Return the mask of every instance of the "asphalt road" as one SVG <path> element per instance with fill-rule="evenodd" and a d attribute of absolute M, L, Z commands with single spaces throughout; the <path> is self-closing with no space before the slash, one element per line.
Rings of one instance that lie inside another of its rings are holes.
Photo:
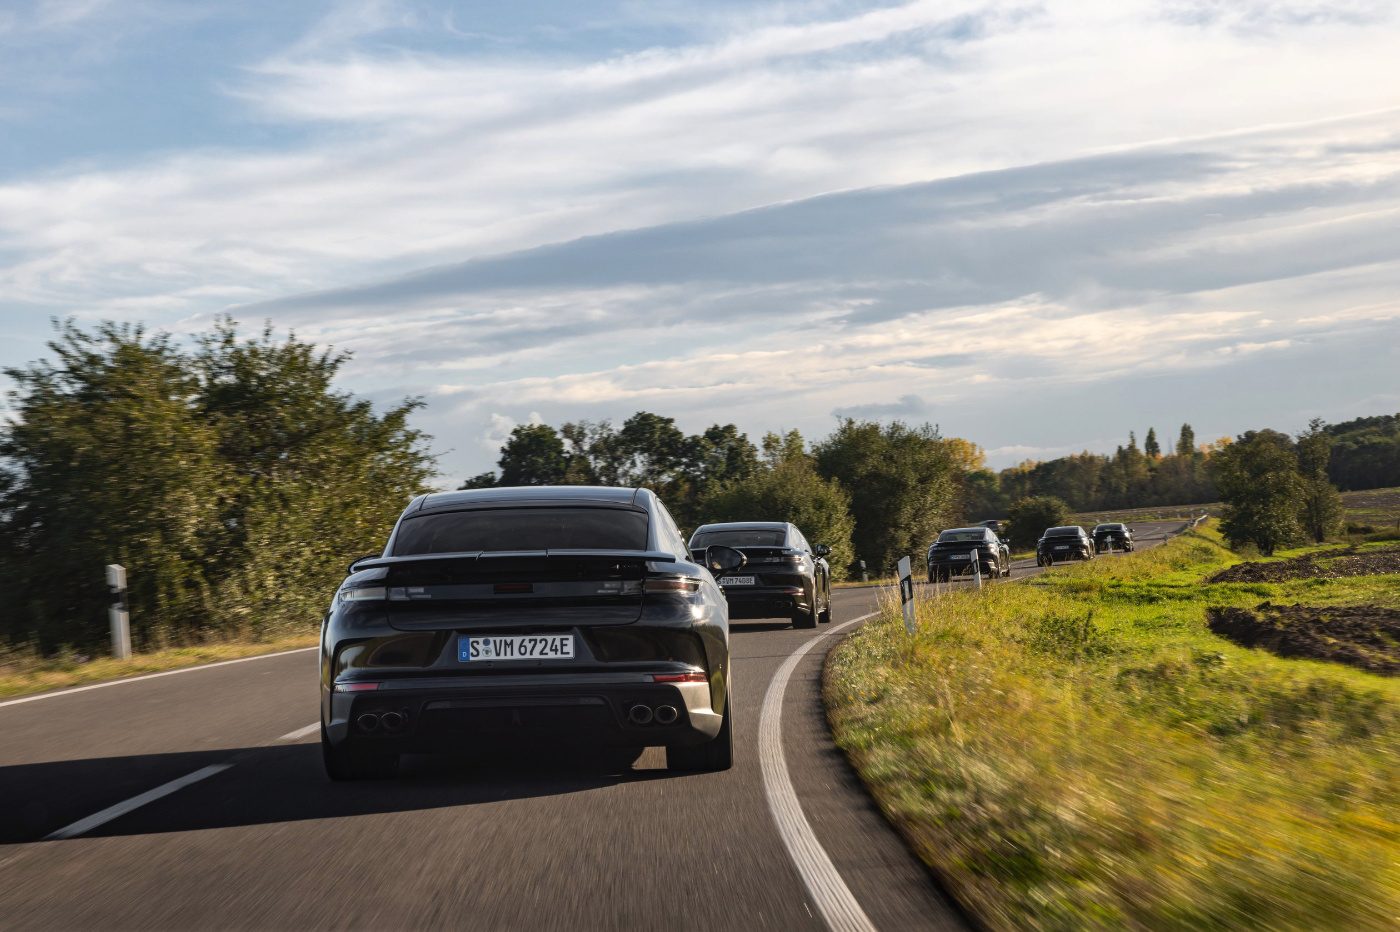
<path fill-rule="evenodd" d="M 961 919 L 876 810 L 830 739 L 819 698 L 820 666 L 828 648 L 852 629 L 826 633 L 875 609 L 878 589 L 836 590 L 832 626 L 806 633 L 779 622 L 736 622 L 733 627 L 736 765 L 722 774 L 671 775 L 653 748 L 628 772 L 602 772 L 580 760 L 410 759 L 398 781 L 332 785 L 322 776 L 316 730 L 316 654 L 306 650 L 0 706 L 0 926 L 7 928 L 335 928 L 628 929 L 661 927 L 826 928 L 833 896 L 854 908 L 854 928 L 905 929 L 962 928 Z M 1140 546 L 1151 546 L 1183 523 L 1138 524 Z M 785 762 L 788 798 L 773 773 Z M 112 806 L 131 811 L 93 821 Z M 776 673 L 787 689 L 769 693 Z"/>

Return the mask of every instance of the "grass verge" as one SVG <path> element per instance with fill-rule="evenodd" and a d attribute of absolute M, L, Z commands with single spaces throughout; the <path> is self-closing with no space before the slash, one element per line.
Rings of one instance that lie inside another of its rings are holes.
<path fill-rule="evenodd" d="M 317 635 L 313 634 L 256 642 L 229 642 L 168 649 L 135 655 L 124 661 L 107 658 L 86 660 L 70 657 L 39 660 L 27 654 L 0 654 L 0 699 L 9 698 L 210 663 L 314 646 L 318 643 Z"/>
<path fill-rule="evenodd" d="M 970 912 L 990 928 L 1393 928 L 1400 913 L 1400 681 L 1317 661 L 1285 659 L 1230 644 L 1205 628 L 1206 607 L 1301 601 L 1310 604 L 1400 604 L 1400 577 L 1292 580 L 1280 583 L 1206 584 L 1203 578 L 1237 561 L 1208 527 L 1150 551 L 1080 565 L 1020 584 L 946 593 L 919 605 L 920 630 L 911 639 L 890 609 L 834 650 L 826 671 L 825 696 L 833 732 L 888 816 Z"/>

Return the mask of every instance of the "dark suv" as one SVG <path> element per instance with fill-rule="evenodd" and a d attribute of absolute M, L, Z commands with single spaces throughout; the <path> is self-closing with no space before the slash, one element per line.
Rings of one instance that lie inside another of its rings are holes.
<path fill-rule="evenodd" d="M 737 549 L 745 555 L 746 563 L 743 572 L 721 576 L 718 581 L 728 599 L 730 617 L 736 619 L 790 617 L 795 628 L 814 628 L 818 623 L 831 621 L 830 569 L 825 557 L 831 552 L 828 546 L 810 544 L 795 525 L 787 522 L 735 522 L 701 525 L 693 534 L 689 544 L 693 558 L 700 559 L 707 547 L 720 546 Z"/>
<path fill-rule="evenodd" d="M 323 622 L 320 650 L 321 736 L 325 769 L 336 780 L 391 775 L 402 753 L 472 750 L 498 743 L 583 747 L 629 767 L 646 746 L 665 746 L 670 769 L 725 770 L 732 763 L 728 605 L 713 576 L 743 569 L 743 554 L 716 546 L 694 561 L 665 507 L 649 489 L 536 487 L 481 489 L 419 496 L 402 513 L 382 554 L 353 562 Z"/>
<path fill-rule="evenodd" d="M 1094 542 L 1081 526 L 1060 526 L 1048 528 L 1037 543 L 1036 556 L 1038 566 L 1050 565 L 1057 561 L 1068 560 L 1089 560 L 1094 558 L 1095 552 Z"/>
<path fill-rule="evenodd" d="M 1130 528 L 1125 523 L 1102 523 L 1095 526 L 1092 534 L 1097 552 L 1105 552 L 1111 549 L 1129 552 L 1135 550 Z"/>
<path fill-rule="evenodd" d="M 981 574 L 987 577 L 1010 576 L 1010 554 L 1008 545 L 988 527 L 977 527 L 944 530 L 927 552 L 926 557 L 929 583 L 949 581 L 952 576 L 970 573 L 975 559 L 980 566 Z"/>

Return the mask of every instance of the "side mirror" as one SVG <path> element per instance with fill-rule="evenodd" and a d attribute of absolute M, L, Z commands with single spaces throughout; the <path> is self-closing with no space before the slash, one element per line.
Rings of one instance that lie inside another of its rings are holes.
<path fill-rule="evenodd" d="M 380 559 L 383 554 L 369 554 L 357 558 L 350 563 L 347 568 L 347 576 L 356 573 L 358 564 L 369 560 Z"/>
<path fill-rule="evenodd" d="M 822 544 L 814 546 L 813 553 L 816 557 L 825 558 L 832 552 L 832 548 L 827 545 Z"/>
<path fill-rule="evenodd" d="M 713 545 L 706 548 L 705 555 L 705 564 L 712 574 L 717 576 L 740 569 L 747 564 L 747 558 L 742 552 L 736 549 L 721 545 Z"/>

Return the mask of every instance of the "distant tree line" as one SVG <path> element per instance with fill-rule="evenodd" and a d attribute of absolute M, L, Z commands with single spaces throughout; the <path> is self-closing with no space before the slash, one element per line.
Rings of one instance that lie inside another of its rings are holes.
<path fill-rule="evenodd" d="M 1328 472 L 1331 481 L 1343 491 L 1400 486 L 1400 414 L 1360 418 L 1326 426 L 1326 432 L 1332 441 L 1331 457 Z"/>
<path fill-rule="evenodd" d="M 1219 444 L 1198 444 L 1192 426 L 1183 423 L 1171 451 L 1164 453 L 1154 428 L 1149 428 L 1140 448 L 1135 433 L 1130 432 L 1127 445 L 1120 445 L 1112 455 L 1084 452 L 1045 461 L 1030 461 L 996 472 L 978 470 L 967 477 L 967 510 L 973 514 L 992 516 L 1005 515 L 1017 500 L 1033 497 L 1053 497 L 1064 501 L 1074 512 L 1211 502 L 1217 498 L 1207 460 Z"/>
<path fill-rule="evenodd" d="M 381 413 L 331 386 L 348 357 L 290 337 L 279 341 L 269 329 L 247 339 L 226 319 L 186 348 L 134 326 L 103 324 L 90 331 L 63 323 L 49 346 L 51 359 L 4 371 L 14 385 L 8 396 L 11 417 L 0 429 L 0 575 L 6 582 L 0 613 L 0 643 L 29 644 L 42 651 L 103 649 L 107 641 L 105 564 L 119 563 L 128 569 L 134 645 L 140 649 L 218 638 L 260 636 L 315 627 L 350 557 L 378 550 L 407 499 L 423 489 L 436 470 L 425 437 L 407 423 L 420 402 L 408 399 Z"/>
<path fill-rule="evenodd" d="M 965 476 L 982 465 L 982 451 L 964 439 L 943 437 L 935 426 L 843 420 L 829 436 L 809 445 L 799 432 L 769 433 L 756 445 L 732 424 L 714 425 L 699 434 L 687 435 L 669 418 L 642 410 L 615 427 L 609 422 L 568 422 L 558 428 L 534 423 L 516 427 L 501 449 L 497 471 L 476 476 L 463 483 L 463 489 L 499 485 L 586 484 L 647 486 L 658 493 L 687 531 L 707 522 L 727 520 L 788 520 L 798 524 L 811 541 L 832 546 L 831 566 L 838 577 L 846 574 L 857 559 L 865 560 L 872 571 L 887 571 L 902 554 L 921 551 L 938 531 L 961 519 Z"/>

